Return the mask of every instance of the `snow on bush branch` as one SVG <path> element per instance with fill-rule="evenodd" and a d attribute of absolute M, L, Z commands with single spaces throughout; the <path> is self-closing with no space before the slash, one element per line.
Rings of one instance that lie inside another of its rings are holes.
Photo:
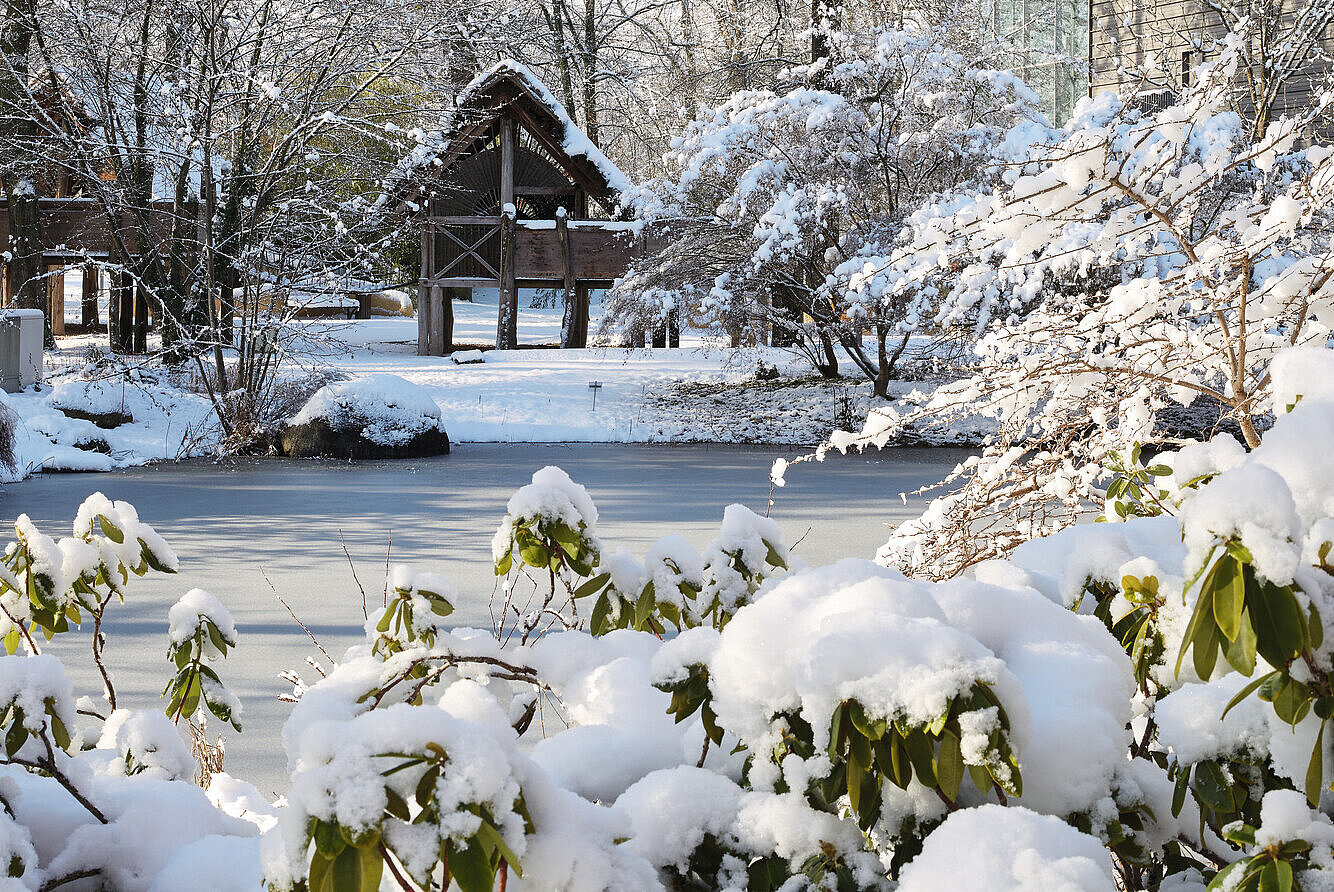
<path fill-rule="evenodd" d="M 0 864 L 7 869 L 3 888 L 46 890 L 89 879 L 116 889 L 179 889 L 200 861 L 250 845 L 251 855 L 233 864 L 219 888 L 254 888 L 261 879 L 252 844 L 270 809 L 261 805 L 248 821 L 232 817 L 218 795 L 212 800 L 192 782 L 199 768 L 175 725 L 185 718 L 201 737 L 204 711 L 239 727 L 240 704 L 205 661 L 224 655 L 238 640 L 230 615 L 211 595 L 194 588 L 169 610 L 167 655 L 177 672 L 163 693 L 171 692 L 164 711 L 123 709 L 102 656 L 108 640 L 102 625 L 112 601 L 125 601 L 132 577 L 177 572 L 179 562 L 171 548 L 128 504 L 94 493 L 79 507 L 70 536 L 55 540 L 42 534 L 26 515 L 19 516 L 0 571 L 0 605 L 7 655 L 0 658 Z M 46 641 L 91 622 L 91 658 L 102 680 L 105 709 L 90 697 L 78 698 L 60 660 L 42 651 Z M 214 779 L 245 800 L 263 803 L 256 790 L 219 773 Z M 144 830 L 150 826 L 170 828 L 155 834 Z"/>
<path fill-rule="evenodd" d="M 790 343 L 826 375 L 838 374 L 834 344 L 840 344 L 860 372 L 875 381 L 881 393 L 914 325 L 901 295 L 863 295 L 832 287 L 834 270 L 869 245 L 892 245 L 908 212 L 935 191 L 988 182 L 995 169 L 990 159 L 994 145 L 1015 122 L 1035 116 L 1036 97 L 1010 73 L 992 70 L 951 49 L 934 35 L 885 30 L 858 46 L 848 34 L 837 35 L 838 58 L 791 72 L 787 92 L 739 91 L 726 103 L 692 123 L 666 158 L 672 173 L 639 189 L 632 198 L 639 219 L 669 231 L 668 248 L 639 264 L 612 290 L 606 327 L 652 330 L 671 313 L 686 309 L 737 340 L 752 323 L 773 330 L 775 342 Z M 874 352 L 862 345 L 862 330 L 870 326 L 877 340 Z"/>
<path fill-rule="evenodd" d="M 1061 130 L 1023 123 L 1003 141 L 1009 165 L 996 189 L 949 193 L 915 211 L 898 245 L 868 246 L 835 274 L 850 295 L 910 295 L 937 326 L 973 328 L 978 338 L 970 374 L 905 414 L 888 407 L 874 410 L 860 435 L 835 434 L 828 446 L 879 445 L 909 424 L 945 423 L 973 412 L 994 416 L 1000 429 L 979 458 L 964 465 L 947 481 L 957 489 L 893 535 L 880 557 L 915 573 L 943 576 L 1068 524 L 1084 509 L 1112 452 L 1126 453 L 1135 443 L 1213 427 L 1223 418 L 1254 448 L 1266 419 L 1272 357 L 1286 346 L 1325 342 L 1334 318 L 1334 254 L 1326 234 L 1334 218 L 1334 151 L 1323 145 L 1298 146 L 1325 115 L 1330 93 L 1316 93 L 1311 107 L 1270 123 L 1258 137 L 1230 105 L 1249 34 L 1246 24 L 1220 42 L 1216 56 L 1197 68 L 1177 103 L 1150 113 L 1109 93 L 1084 101 Z"/>
<path fill-rule="evenodd" d="M 272 890 L 715 889 L 1027 889 L 1035 877 L 1088 889 L 1319 888 L 1334 875 L 1332 717 L 1334 640 L 1324 625 L 1334 606 L 1334 353 L 1311 349 L 1282 354 L 1273 365 L 1276 422 L 1252 453 L 1226 437 L 1120 467 L 1125 484 L 1097 522 L 1031 541 L 948 582 L 919 581 L 861 559 L 808 569 L 785 546 L 773 522 L 732 505 L 716 540 L 702 551 L 668 535 L 639 557 L 606 549 L 591 494 L 556 468 L 541 469 L 507 506 L 492 549 L 508 626 L 484 630 L 443 626 L 461 593 L 440 576 L 403 567 L 390 570 L 391 599 L 329 673 L 303 689 L 282 734 L 293 783 L 280 807 L 257 804 L 242 783 L 220 775 L 207 797 L 187 781 L 191 760 L 164 714 L 114 712 L 92 750 L 80 753 L 70 685 L 52 657 L 22 656 L 0 690 L 17 746 L 0 769 L 2 843 L 24 889 L 77 873 L 126 889 L 170 888 L 167 879 L 228 852 L 237 889 L 264 880 Z M 194 659 L 235 642 L 232 620 L 207 596 L 193 591 L 173 610 L 171 641 Z M 178 845 L 114 844 L 144 803 L 170 801 L 182 825 Z M 81 814 L 68 841 L 50 839 L 51 808 Z"/>

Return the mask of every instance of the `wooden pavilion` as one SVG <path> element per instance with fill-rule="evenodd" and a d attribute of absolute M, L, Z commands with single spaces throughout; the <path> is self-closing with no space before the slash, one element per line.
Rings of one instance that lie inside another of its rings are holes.
<path fill-rule="evenodd" d="M 480 286 L 500 289 L 496 344 L 501 349 L 517 347 L 518 289 L 525 287 L 551 287 L 563 294 L 564 306 L 561 347 L 581 347 L 587 344 L 590 289 L 609 286 L 646 247 L 629 223 L 616 221 L 621 193 L 630 187 L 629 181 L 577 126 L 548 89 L 525 67 L 513 61 L 500 63 L 477 77 L 460 93 L 447 126 L 429 151 L 414 158 L 413 189 L 422 224 L 418 354 L 443 355 L 453 350 L 453 300 Z"/>
<path fill-rule="evenodd" d="M 47 296 L 53 334 L 64 335 L 64 274 L 72 266 L 82 266 L 83 278 L 81 320 L 83 327 L 94 328 L 102 326 L 98 307 L 99 293 L 106 288 L 110 295 L 110 340 L 113 351 L 127 353 L 145 353 L 150 317 L 149 302 L 129 272 L 121 271 L 104 276 L 100 262 L 113 261 L 118 263 L 126 248 L 132 253 L 138 251 L 136 230 L 127 218 L 115 233 L 109 226 L 102 205 L 94 199 L 77 195 L 70 197 L 41 197 L 39 201 L 45 245 L 44 260 L 47 272 Z M 0 271 L 0 306 L 8 306 L 16 289 L 11 267 L 5 265 Z M 0 197 L 0 250 L 10 243 L 10 235 L 4 201 Z M 169 214 L 164 209 L 155 209 L 154 220 L 157 229 L 165 231 Z"/>

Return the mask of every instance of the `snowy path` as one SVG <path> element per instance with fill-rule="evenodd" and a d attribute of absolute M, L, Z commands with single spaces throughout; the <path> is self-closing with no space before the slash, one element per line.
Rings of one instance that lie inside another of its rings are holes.
<path fill-rule="evenodd" d="M 462 592 L 454 622 L 489 627 L 488 601 L 494 582 L 489 563 L 489 542 L 510 494 L 544 464 L 558 464 L 590 489 L 600 511 L 600 533 L 609 549 L 625 548 L 640 556 L 661 535 L 679 532 L 699 548 L 714 537 L 724 506 L 736 500 L 762 512 L 768 492 L 768 470 L 778 450 L 719 447 L 464 446 L 444 458 L 396 463 L 359 463 L 251 461 L 228 466 L 194 462 L 101 475 L 52 475 L 0 488 L 0 515 L 7 526 L 19 512 L 28 512 L 48 535 L 65 531 L 80 501 L 95 490 L 135 503 L 141 515 L 167 538 L 181 558 L 181 575 L 142 581 L 112 614 L 108 652 L 123 700 L 141 706 L 154 705 L 166 676 L 166 609 L 189 587 L 211 590 L 234 613 L 241 635 L 240 647 L 217 670 L 245 704 L 245 733 L 228 739 L 228 767 L 272 794 L 284 790 L 286 772 L 278 734 L 289 707 L 274 698 L 288 688 L 276 673 L 296 666 L 314 649 L 274 597 L 265 575 L 335 657 L 356 640 L 361 624 L 361 597 L 338 541 L 341 529 L 366 591 L 378 596 L 383 586 L 386 542 L 392 534 L 394 560 L 448 575 Z M 958 450 L 900 449 L 869 456 L 839 457 L 789 470 L 786 487 L 777 491 L 773 514 L 798 557 L 818 565 L 846 556 L 870 557 L 886 537 L 884 525 L 919 512 L 920 500 L 901 504 L 898 493 L 940 478 L 964 454 Z M 87 632 L 58 649 L 83 693 L 99 690 L 87 661 Z"/>

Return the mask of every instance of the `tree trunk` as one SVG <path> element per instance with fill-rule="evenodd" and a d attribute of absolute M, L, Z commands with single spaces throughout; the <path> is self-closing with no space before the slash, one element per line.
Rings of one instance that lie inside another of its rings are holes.
<path fill-rule="evenodd" d="M 83 266 L 83 277 L 81 307 L 81 324 L 85 327 L 94 328 L 100 325 L 100 313 L 98 304 L 100 292 L 100 269 L 94 264 L 89 263 Z"/>
<path fill-rule="evenodd" d="M 565 0 L 554 0 L 548 24 L 552 31 L 555 42 L 555 57 L 561 81 L 562 98 L 566 107 L 572 114 L 576 106 L 570 63 L 572 53 L 569 48 L 565 30 L 568 19 L 568 8 Z"/>
<path fill-rule="evenodd" d="M 888 327 L 882 324 L 877 324 L 875 328 L 877 351 L 877 363 L 873 383 L 873 396 L 888 400 L 888 384 L 892 366 L 888 355 L 887 346 Z"/>
<path fill-rule="evenodd" d="M 6 193 L 11 239 L 9 249 L 13 255 L 8 265 L 10 270 L 13 304 L 19 308 L 42 310 L 44 317 L 44 343 L 47 348 L 55 347 L 45 273 L 42 227 L 38 199 L 31 191 L 31 179 L 18 182 L 19 189 L 7 188 Z"/>
<path fill-rule="evenodd" d="M 39 160 L 37 153 L 38 128 L 32 114 L 24 114 L 31 104 L 28 89 L 28 56 L 36 25 L 34 0 L 7 0 L 0 26 L 0 57 L 9 61 L 0 70 L 0 105 L 5 111 L 0 117 L 0 178 L 4 185 L 11 242 L 7 249 L 13 254 L 8 264 L 14 304 L 19 308 L 43 310 L 45 322 L 44 342 L 48 348 L 54 346 L 46 286 L 42 224 L 36 187 L 39 179 Z"/>
<path fill-rule="evenodd" d="M 584 29 L 584 42 L 582 52 L 584 75 L 583 89 L 584 129 L 588 137 L 595 145 L 598 141 L 598 122 L 596 78 L 598 44 L 596 30 L 596 15 L 595 0 L 585 0 Z"/>

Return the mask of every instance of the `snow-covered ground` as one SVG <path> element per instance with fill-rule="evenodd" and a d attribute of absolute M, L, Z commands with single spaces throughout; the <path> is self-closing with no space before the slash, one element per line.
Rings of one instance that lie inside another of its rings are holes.
<path fill-rule="evenodd" d="M 855 376 L 822 382 L 791 352 L 774 348 L 729 348 L 695 331 L 685 331 L 681 349 L 629 349 L 623 348 L 484 350 L 480 362 L 459 364 L 448 357 L 421 357 L 416 354 L 417 322 L 400 316 L 363 320 L 320 319 L 298 321 L 304 336 L 295 339 L 292 365 L 351 379 L 373 374 L 394 374 L 424 388 L 440 408 L 447 433 L 454 442 L 698 442 L 812 445 L 838 427 L 857 428 L 871 403 L 870 384 Z M 149 366 L 129 373 L 115 365 L 102 366 L 91 382 L 78 379 L 89 371 L 88 357 L 106 341 L 103 334 L 65 336 L 47 359 L 47 387 L 2 398 L 26 424 L 19 441 L 20 477 L 33 470 L 102 470 L 207 453 L 217 444 L 208 398 Z M 455 302 L 455 344 L 489 348 L 495 343 L 496 293 L 479 289 L 475 303 Z M 519 321 L 520 344 L 531 346 L 559 341 L 560 307 L 531 307 L 535 293 L 524 292 Z M 67 416 L 58 408 L 93 405 L 132 416 L 133 422 L 107 431 Z M 77 321 L 78 276 L 67 276 L 67 320 Z M 934 442 L 969 443 L 981 436 L 981 429 L 952 431 Z M 928 385 L 905 381 L 892 383 L 897 396 L 907 396 Z M 778 379 L 758 380 L 760 368 L 776 369 Z M 599 305 L 595 300 L 593 325 L 596 329 Z"/>

